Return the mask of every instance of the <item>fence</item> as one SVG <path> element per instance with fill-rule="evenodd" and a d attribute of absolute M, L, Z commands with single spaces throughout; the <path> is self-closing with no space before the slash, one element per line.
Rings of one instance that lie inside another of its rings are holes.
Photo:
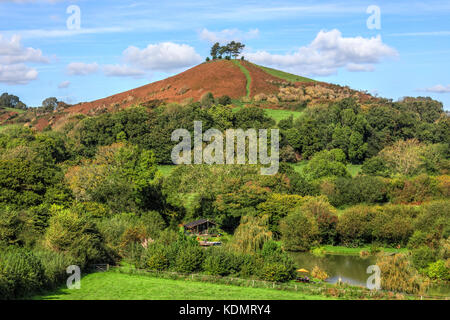
<path fill-rule="evenodd" d="M 117 272 L 127 274 L 134 274 L 174 280 L 197 281 L 238 286 L 244 287 L 267 288 L 278 290 L 293 291 L 309 295 L 320 295 L 328 297 L 332 297 L 348 299 L 443 299 L 447 300 L 449 298 L 436 296 L 423 296 L 397 293 L 381 290 L 372 290 L 362 287 L 351 286 L 346 284 L 336 285 L 325 283 L 291 283 L 293 282 L 281 283 L 273 282 L 255 279 L 248 279 L 233 277 L 202 274 L 198 273 L 188 274 L 184 274 L 176 272 L 147 270 L 139 269 L 128 267 L 116 267 L 110 267 L 111 272 Z"/>

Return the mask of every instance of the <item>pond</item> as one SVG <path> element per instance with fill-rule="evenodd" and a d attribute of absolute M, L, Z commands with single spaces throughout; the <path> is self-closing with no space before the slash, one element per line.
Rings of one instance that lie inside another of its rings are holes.
<path fill-rule="evenodd" d="M 365 286 L 368 278 L 371 274 L 367 274 L 366 271 L 368 266 L 375 264 L 376 260 L 375 257 L 371 256 L 365 258 L 355 255 L 348 255 L 328 254 L 321 256 L 316 256 L 310 253 L 298 252 L 289 252 L 294 259 L 296 264 L 300 268 L 304 268 L 311 272 L 315 265 L 326 271 L 329 277 L 326 282 L 332 283 L 336 283 L 341 277 L 341 281 L 352 285 Z"/>
<path fill-rule="evenodd" d="M 316 256 L 310 253 L 298 252 L 290 252 L 290 255 L 293 257 L 297 267 L 306 269 L 311 272 L 314 266 L 319 266 L 321 269 L 326 271 L 329 277 L 326 281 L 335 284 L 340 278 L 342 282 L 358 286 L 366 286 L 367 280 L 371 275 L 371 274 L 366 273 L 367 267 L 376 263 L 376 259 L 374 256 L 370 256 L 363 258 L 357 255 L 326 254 L 322 256 Z M 450 286 L 442 284 L 443 285 L 433 285 L 426 294 L 433 295 L 450 297 Z"/>

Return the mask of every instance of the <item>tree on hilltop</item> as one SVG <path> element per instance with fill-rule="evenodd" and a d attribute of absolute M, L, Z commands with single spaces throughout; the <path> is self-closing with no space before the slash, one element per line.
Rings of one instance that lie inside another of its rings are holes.
<path fill-rule="evenodd" d="M 217 42 L 212 46 L 210 53 L 212 57 L 213 60 L 217 59 L 219 52 L 221 48 L 220 44 L 221 43 Z"/>

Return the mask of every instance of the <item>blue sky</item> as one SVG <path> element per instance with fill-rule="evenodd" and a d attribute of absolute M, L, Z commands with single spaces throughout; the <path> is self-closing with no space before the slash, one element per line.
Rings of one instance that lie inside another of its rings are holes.
<path fill-rule="evenodd" d="M 0 0 L 0 92 L 8 92 L 17 95 L 29 106 L 39 106 L 43 99 L 52 96 L 70 103 L 94 100 L 155 81 L 177 73 L 203 61 L 213 41 L 238 40 L 246 44 L 244 56 L 251 61 L 324 81 L 345 85 L 395 100 L 404 96 L 430 96 L 443 102 L 446 110 L 450 110 L 450 1 L 265 1 L 205 0 L 183 1 L 129 1 L 107 0 L 98 1 L 30 0 Z M 80 11 L 79 28 L 76 17 L 77 7 Z"/>

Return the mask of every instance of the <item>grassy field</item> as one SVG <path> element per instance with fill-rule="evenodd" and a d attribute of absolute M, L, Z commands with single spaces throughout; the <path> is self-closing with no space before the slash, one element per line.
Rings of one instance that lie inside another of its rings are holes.
<path fill-rule="evenodd" d="M 294 119 L 294 120 L 301 117 L 304 113 L 300 111 L 295 111 L 279 109 L 265 109 L 266 114 L 270 117 L 272 118 L 278 123 L 280 120 L 285 119 L 292 115 Z"/>
<path fill-rule="evenodd" d="M 251 78 L 249 71 L 241 64 L 239 60 L 232 60 L 234 64 L 236 64 L 244 74 L 247 80 L 246 87 L 246 96 L 249 97 L 250 97 L 250 87 L 252 79 Z"/>
<path fill-rule="evenodd" d="M 176 167 L 176 165 L 158 165 L 158 169 L 163 175 L 164 176 L 168 176 Z"/>
<path fill-rule="evenodd" d="M 276 77 L 283 79 L 287 81 L 296 82 L 315 82 L 315 80 L 303 77 L 289 73 L 274 69 L 254 64 L 256 66 L 262 69 L 269 74 Z"/>
<path fill-rule="evenodd" d="M 33 297 L 34 300 L 152 300 L 240 300 L 244 299 L 253 300 L 312 300 L 325 299 L 326 297 L 318 295 L 306 295 L 302 293 L 272 289 L 244 287 L 203 282 L 164 279 L 141 275 L 126 274 L 109 271 L 110 272 L 96 273 L 89 274 L 81 279 L 81 289 L 75 289 L 71 290 L 63 288 L 50 293 Z"/>
<path fill-rule="evenodd" d="M 370 246 L 352 248 L 341 246 L 336 246 L 326 245 L 321 247 L 324 249 L 325 253 L 334 254 L 344 254 L 355 255 L 359 255 L 360 252 L 364 250 L 370 252 Z M 383 247 L 379 249 L 387 253 L 407 253 L 409 249 L 405 248 L 399 248 L 401 249 L 393 248 L 389 248 Z"/>
<path fill-rule="evenodd" d="M 348 164 L 347 167 L 347 169 L 353 177 L 357 175 L 361 170 L 361 165 Z M 307 164 L 309 162 L 306 160 L 304 160 L 294 164 L 291 164 L 295 171 L 301 173 L 303 169 Z"/>

